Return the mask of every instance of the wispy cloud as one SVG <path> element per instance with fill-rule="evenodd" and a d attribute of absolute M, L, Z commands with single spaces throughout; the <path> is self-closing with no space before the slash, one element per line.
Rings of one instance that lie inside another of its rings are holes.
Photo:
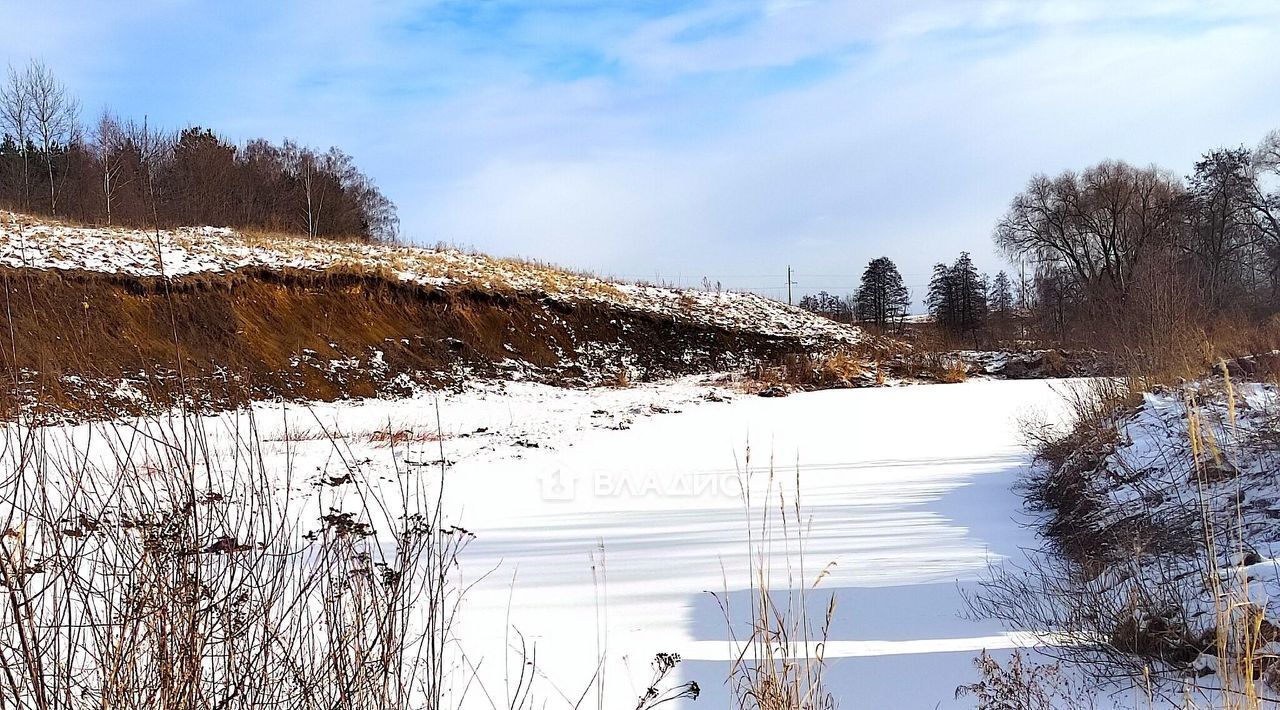
<path fill-rule="evenodd" d="M 1113 157 L 1185 170 L 1203 148 L 1256 140 L 1280 115 L 1272 87 L 1280 75 L 1280 7 L 1271 2 L 930 2 L 909 4 L 818 0 L 589 2 L 585 0 L 206 3 L 157 0 L 114 6 L 19 3 L 0 5 L 0 23 L 25 28 L 7 37 L 4 59 L 44 56 L 94 108 L 103 103 L 173 124 L 203 122 L 239 136 L 285 136 L 347 147 L 400 204 L 407 233 L 425 242 L 454 241 L 501 253 L 532 255 L 619 274 L 721 278 L 731 285 L 777 288 L 787 262 L 813 277 L 806 288 L 850 287 L 865 260 L 886 253 L 915 275 L 967 248 L 989 269 L 1000 266 L 989 248 L 989 228 L 1027 176 Z"/>

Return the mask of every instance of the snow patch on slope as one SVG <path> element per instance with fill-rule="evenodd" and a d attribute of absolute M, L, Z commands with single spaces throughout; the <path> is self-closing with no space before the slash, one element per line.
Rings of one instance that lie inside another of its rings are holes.
<path fill-rule="evenodd" d="M 650 313 L 712 327 L 799 338 L 808 343 L 855 343 L 863 337 L 861 330 L 755 294 L 734 292 L 686 290 L 617 282 L 539 265 L 466 253 L 456 250 L 278 237 L 251 237 L 226 228 L 194 227 L 155 231 L 69 226 L 0 211 L 0 267 L 82 271 L 147 278 L 179 278 L 202 274 L 225 274 L 250 268 L 320 270 L 344 268 L 373 272 L 408 283 L 439 288 L 453 287 L 538 293 L 563 302 L 587 302 Z"/>

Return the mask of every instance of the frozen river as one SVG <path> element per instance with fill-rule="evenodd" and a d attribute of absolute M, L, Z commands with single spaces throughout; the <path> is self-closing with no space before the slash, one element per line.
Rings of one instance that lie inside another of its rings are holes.
<path fill-rule="evenodd" d="M 836 603 L 825 647 L 828 687 L 843 708 L 923 708 L 972 706 L 953 697 L 957 686 L 977 679 L 971 661 L 984 648 L 1004 654 L 1027 638 L 990 623 L 964 619 L 962 594 L 987 568 L 1035 542 L 1011 486 L 1028 463 L 1018 421 L 1034 414 L 1060 416 L 1060 381 L 977 381 L 960 384 L 835 390 L 764 399 L 687 379 L 618 389 L 571 390 L 526 383 L 479 383 L 460 392 L 355 402 L 255 405 L 251 429 L 244 414 L 217 415 L 203 424 L 220 465 L 259 458 L 306 531 L 325 510 L 375 511 L 406 485 L 439 481 L 443 453 L 447 518 L 476 534 L 461 560 L 461 582 L 468 587 L 453 630 L 462 653 L 451 663 L 449 707 L 509 708 L 510 682 L 525 666 L 511 649 L 521 637 L 528 656 L 536 658 L 532 708 L 632 709 L 649 682 L 655 653 L 680 653 L 677 682 L 697 681 L 703 696 L 691 708 L 729 708 L 726 676 L 747 632 L 738 624 L 750 606 L 753 554 L 768 551 L 775 594 L 821 582 L 806 598 L 819 624 L 831 595 Z M 110 472 L 118 428 L 83 425 L 64 429 L 76 450 L 92 449 Z M 251 457 L 233 456 L 247 433 L 255 442 Z M 780 508 L 792 510 L 798 493 L 800 526 L 793 511 L 784 531 Z"/>
<path fill-rule="evenodd" d="M 511 642 L 508 623 L 537 648 L 540 693 L 552 708 L 588 693 L 582 707 L 596 706 L 593 678 L 602 656 L 606 708 L 631 708 L 648 679 L 651 657 L 661 651 L 682 654 L 681 679 L 699 681 L 704 697 L 688 707 L 728 708 L 725 681 L 729 661 L 736 653 L 715 592 L 739 609 L 747 603 L 750 553 L 741 484 L 749 470 L 758 503 L 771 465 L 778 479 L 768 505 L 776 510 L 779 484 L 790 502 L 798 478 L 805 530 L 803 559 L 807 581 L 831 564 L 810 600 L 816 611 L 834 593 L 837 605 L 827 647 L 827 679 L 842 708 L 971 707 L 954 699 L 955 686 L 976 679 L 971 659 L 983 649 L 1009 649 L 1017 643 L 997 625 L 963 619 L 961 590 L 973 583 L 990 563 L 1019 553 L 1032 539 L 1011 484 L 1028 462 L 1018 434 L 1018 420 L 1034 410 L 1054 415 L 1059 406 L 1054 381 L 983 381 L 964 384 L 815 392 L 776 399 L 748 397 L 678 406 L 681 411 L 638 417 L 623 429 L 596 426 L 538 441 L 537 407 L 504 410 L 501 406 L 441 408 L 446 430 L 523 426 L 529 432 L 517 457 L 497 450 L 462 458 L 449 473 L 449 494 L 477 539 L 467 552 L 463 568 L 472 580 L 487 573 L 468 594 L 459 631 L 471 658 L 485 658 L 480 665 L 488 694 L 502 708 L 503 644 Z M 467 703 L 486 708 L 490 701 L 471 689 Z M 609 403 L 590 416 L 612 416 Z M 759 507 L 749 516 L 759 525 Z"/>

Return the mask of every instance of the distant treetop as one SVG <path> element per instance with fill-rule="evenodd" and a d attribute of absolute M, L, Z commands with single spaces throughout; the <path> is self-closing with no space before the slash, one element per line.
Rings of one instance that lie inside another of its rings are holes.
<path fill-rule="evenodd" d="M 150 227 L 210 225 L 390 242 L 398 236 L 399 222 L 395 206 L 355 164 L 352 158 L 336 147 L 322 152 L 285 140 L 279 145 L 258 138 L 237 146 L 212 130 L 195 126 L 176 132 L 161 130 L 144 121 L 122 119 L 106 109 L 89 125 L 81 125 L 79 103 L 43 63 L 34 60 L 20 70 L 11 66 L 0 84 L 0 205 L 13 210 L 99 224 Z"/>

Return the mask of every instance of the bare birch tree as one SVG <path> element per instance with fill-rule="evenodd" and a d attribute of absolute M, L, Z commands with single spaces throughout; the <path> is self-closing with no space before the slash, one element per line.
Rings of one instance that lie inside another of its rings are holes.
<path fill-rule="evenodd" d="M 103 192 L 106 221 L 108 225 L 112 225 L 113 201 L 116 193 L 129 182 L 124 179 L 125 163 L 124 149 L 125 139 L 125 131 L 118 118 L 104 108 L 94 129 L 93 144 L 95 161 L 100 172 Z"/>
<path fill-rule="evenodd" d="M 30 108 L 31 131 L 44 156 L 49 183 L 50 205 L 51 214 L 57 215 L 57 183 L 54 170 L 55 148 L 65 148 L 76 134 L 78 128 L 79 102 L 41 61 L 31 60 L 21 78 L 21 82 L 25 87 Z"/>
<path fill-rule="evenodd" d="M 324 207 L 324 192 L 321 185 L 322 158 L 311 149 L 297 144 L 291 140 L 285 140 L 282 146 L 281 153 L 286 169 L 292 176 L 302 190 L 300 212 L 300 219 L 308 237 L 316 237 L 320 232 L 320 220 Z"/>
<path fill-rule="evenodd" d="M 146 182 L 145 189 L 149 204 L 148 208 L 151 213 L 153 226 L 158 238 L 160 226 L 159 207 L 159 193 L 157 189 L 157 178 L 160 167 L 171 154 L 176 139 L 172 133 L 151 128 L 146 117 L 140 125 L 130 120 L 124 128 L 126 139 L 133 148 L 137 151 L 141 177 Z"/>
<path fill-rule="evenodd" d="M 31 105 L 24 75 L 9 65 L 5 82 L 0 85 L 0 126 L 15 139 L 22 162 L 22 173 L 23 209 L 29 209 L 30 197 L 29 156 L 28 146 L 30 142 L 31 120 Z"/>

